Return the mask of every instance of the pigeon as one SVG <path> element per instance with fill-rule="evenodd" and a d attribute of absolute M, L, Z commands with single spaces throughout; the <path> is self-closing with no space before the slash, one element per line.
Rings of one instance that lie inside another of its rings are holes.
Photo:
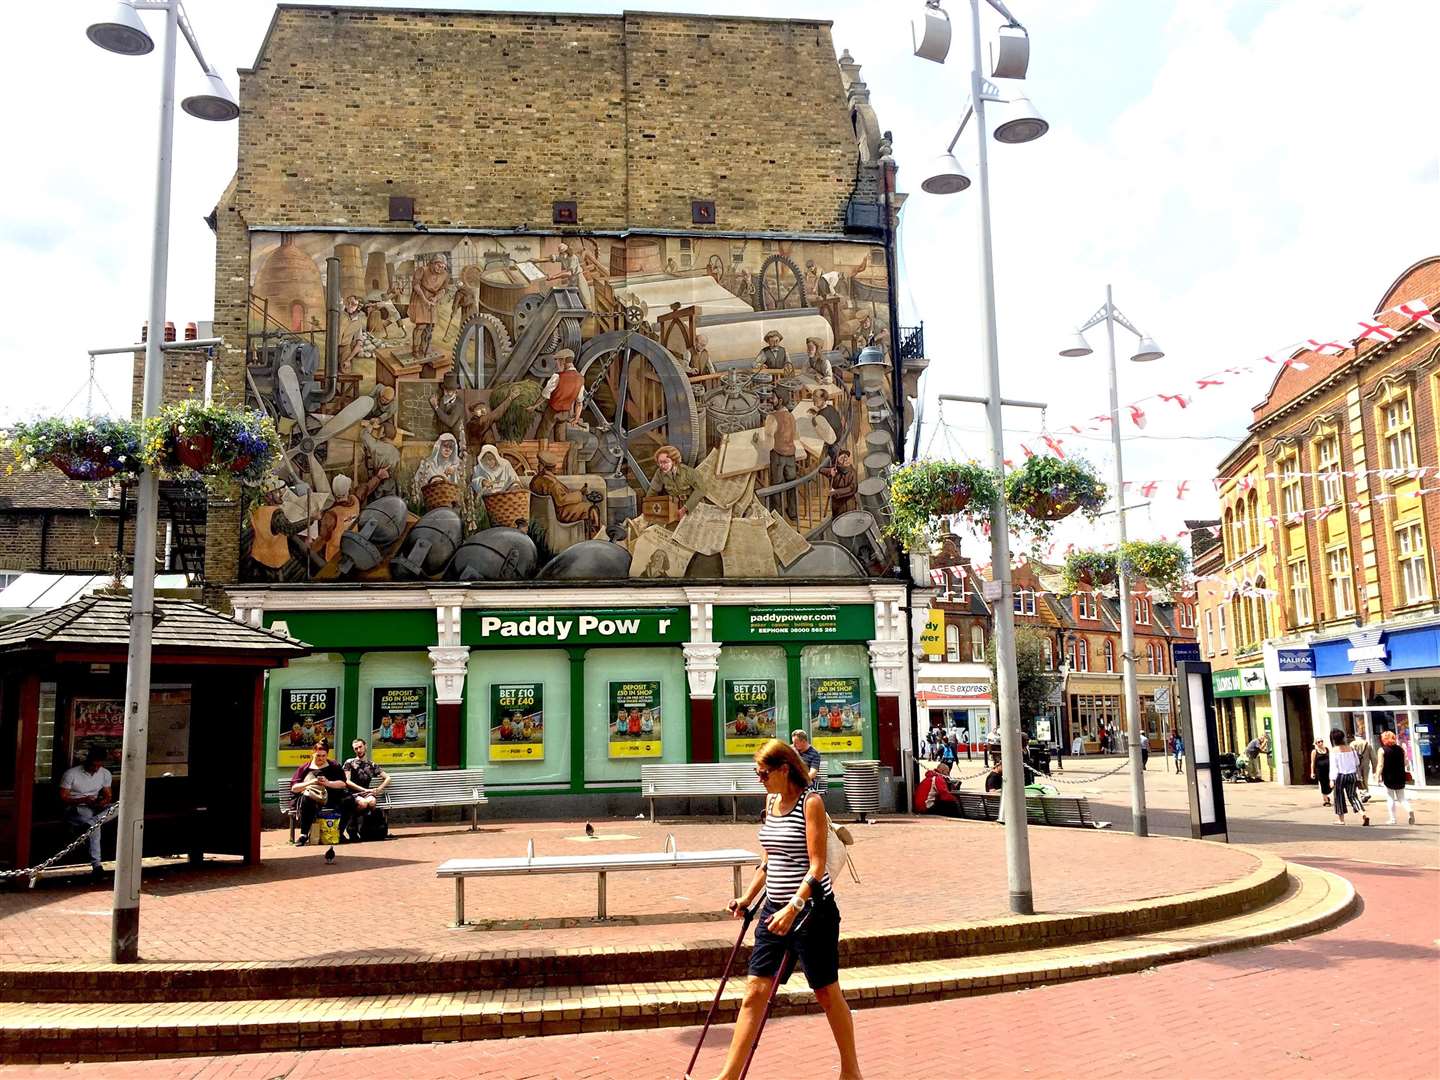
<path fill-rule="evenodd" d="M 593 825 L 587 822 L 585 826 L 585 836 L 592 838 L 595 836 L 595 831 Z"/>
<path fill-rule="evenodd" d="M 336 856 L 333 846 L 328 848 L 324 855 L 324 859 L 327 865 L 333 864 Z"/>

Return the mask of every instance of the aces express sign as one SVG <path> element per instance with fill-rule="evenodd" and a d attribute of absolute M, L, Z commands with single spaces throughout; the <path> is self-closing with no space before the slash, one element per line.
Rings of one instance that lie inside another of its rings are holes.
<path fill-rule="evenodd" d="M 591 611 L 463 611 L 462 616 L 462 642 L 469 645 L 509 646 L 540 645 L 651 644 L 687 641 L 690 633 L 688 609 L 680 608 L 655 608 L 651 609 L 599 609 Z"/>

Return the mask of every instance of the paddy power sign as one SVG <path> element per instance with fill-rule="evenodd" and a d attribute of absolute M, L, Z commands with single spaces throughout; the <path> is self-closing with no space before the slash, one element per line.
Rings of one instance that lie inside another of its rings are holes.
<path fill-rule="evenodd" d="M 462 638 L 465 644 L 501 646 L 520 645 L 578 645 L 683 642 L 689 638 L 689 611 L 680 607 L 625 610 L 549 611 L 467 611 L 462 614 Z"/>

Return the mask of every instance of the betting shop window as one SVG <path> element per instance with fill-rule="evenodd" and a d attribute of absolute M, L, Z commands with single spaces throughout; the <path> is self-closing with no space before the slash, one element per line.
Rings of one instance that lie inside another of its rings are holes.
<path fill-rule="evenodd" d="M 1397 545 L 1397 557 L 1403 589 L 1403 602 L 1407 605 L 1428 601 L 1431 597 L 1430 574 L 1422 524 L 1418 521 L 1399 524 L 1395 530 Z"/>
<path fill-rule="evenodd" d="M 1329 549 L 1326 554 L 1327 573 L 1333 617 L 1340 618 L 1353 615 L 1355 610 L 1352 566 L 1350 552 L 1347 546 L 1342 545 Z"/>

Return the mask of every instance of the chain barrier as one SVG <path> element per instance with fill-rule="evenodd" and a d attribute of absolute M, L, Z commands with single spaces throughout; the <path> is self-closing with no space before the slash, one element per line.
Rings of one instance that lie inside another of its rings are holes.
<path fill-rule="evenodd" d="M 1085 779 L 1061 779 L 1044 773 L 1037 770 L 1028 763 L 1024 763 L 1025 769 L 1038 778 L 1043 778 L 1045 782 L 1065 785 L 1084 786 L 1117 774 L 1126 770 L 1130 763 L 1127 757 L 1117 768 L 1099 774 L 1087 773 Z"/>
<path fill-rule="evenodd" d="M 91 835 L 104 826 L 118 811 L 119 803 L 114 802 L 96 815 L 89 826 L 66 846 L 42 862 L 32 867 L 0 871 L 0 882 L 28 877 L 28 888 L 33 889 L 38 877 L 83 843 L 87 841 Z"/>

